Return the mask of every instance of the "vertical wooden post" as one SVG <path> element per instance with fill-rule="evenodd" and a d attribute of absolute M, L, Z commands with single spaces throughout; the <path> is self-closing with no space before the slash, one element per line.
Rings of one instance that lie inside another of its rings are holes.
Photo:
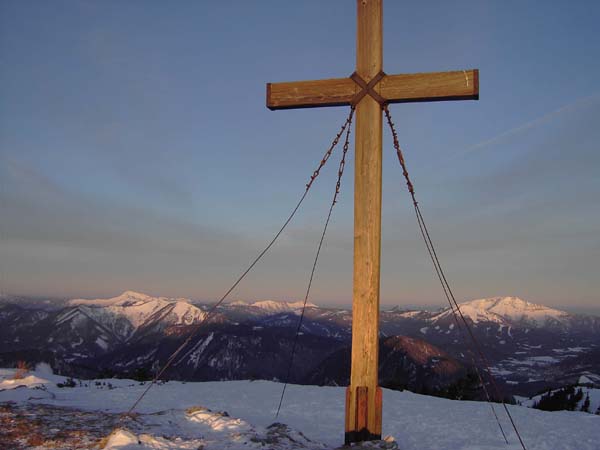
<path fill-rule="evenodd" d="M 382 183 L 382 107 L 368 94 L 359 103 L 356 108 L 355 161 L 354 247 L 352 346 L 351 381 L 348 389 L 346 409 L 346 443 L 366 440 L 381 439 L 381 392 L 378 386 L 378 356 L 381 217 Z M 382 0 L 357 0 L 357 51 L 356 72 L 367 82 L 382 70 Z M 363 421 L 366 417 L 366 428 Z"/>
<path fill-rule="evenodd" d="M 354 246 L 352 346 L 351 379 L 346 393 L 345 444 L 359 441 L 380 439 L 382 428 L 382 392 L 378 386 L 379 288 L 380 279 L 382 172 L 382 113 L 380 105 L 372 98 L 373 92 L 369 92 L 356 104 Z M 361 79 L 350 78 L 274 83 L 267 84 L 267 107 L 273 110 L 278 109 L 349 105 L 354 105 L 359 88 L 379 74 L 383 66 L 382 31 L 382 0 L 357 0 L 357 49 L 356 72 Z M 450 72 L 386 75 L 372 88 L 380 95 L 379 101 L 387 103 L 479 99 L 479 74 L 477 69 Z"/>

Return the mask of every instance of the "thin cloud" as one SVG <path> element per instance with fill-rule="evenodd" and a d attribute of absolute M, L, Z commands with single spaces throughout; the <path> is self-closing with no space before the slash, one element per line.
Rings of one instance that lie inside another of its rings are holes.
<path fill-rule="evenodd" d="M 531 129 L 544 124 L 561 115 L 570 112 L 594 102 L 600 99 L 600 93 L 596 93 L 579 99 L 574 102 L 564 105 L 535 119 L 501 133 L 491 138 L 472 145 L 463 151 L 454 155 L 453 158 L 466 156 L 476 151 L 493 145 L 502 141 L 507 138 L 514 136 Z"/>
<path fill-rule="evenodd" d="M 188 254 L 221 255 L 227 252 L 232 258 L 238 250 L 248 248 L 248 239 L 244 236 L 227 230 L 177 218 L 135 205 L 107 201 L 67 189 L 33 166 L 16 160 L 0 157 L 4 169 L 0 174 L 6 177 L 6 186 L 0 191 L 1 219 L 3 238 L 8 241 L 31 241 L 62 246 L 104 250 L 120 253 L 126 250 L 134 252 L 155 251 Z"/>

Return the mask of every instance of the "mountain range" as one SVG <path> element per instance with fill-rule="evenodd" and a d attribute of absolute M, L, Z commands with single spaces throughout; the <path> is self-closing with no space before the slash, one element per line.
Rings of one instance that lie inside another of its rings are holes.
<path fill-rule="evenodd" d="M 180 380 L 285 379 L 296 329 L 303 306 L 302 302 L 259 301 L 253 303 L 233 302 L 221 305 L 206 322 L 208 306 L 182 298 L 153 297 L 130 290 L 116 297 L 107 299 L 74 299 L 51 309 L 47 303 L 22 305 L 18 302 L 4 301 L 0 303 L 0 364 L 7 366 L 19 360 L 49 362 L 60 374 L 84 377 L 107 375 L 127 376 L 152 374 L 191 333 L 197 331 L 191 342 L 177 357 L 165 376 Z M 600 383 L 600 317 L 574 314 L 525 301 L 516 297 L 494 297 L 460 303 L 460 310 L 487 359 L 491 369 L 506 393 L 530 396 L 542 390 L 576 382 L 582 377 L 595 383 Z M 388 386 L 428 392 L 443 389 L 464 378 L 470 372 L 477 350 L 464 343 L 468 335 L 449 307 L 438 311 L 406 310 L 397 307 L 380 313 L 380 384 Z M 312 384 L 348 384 L 352 316 L 351 311 L 307 304 L 289 382 Z"/>

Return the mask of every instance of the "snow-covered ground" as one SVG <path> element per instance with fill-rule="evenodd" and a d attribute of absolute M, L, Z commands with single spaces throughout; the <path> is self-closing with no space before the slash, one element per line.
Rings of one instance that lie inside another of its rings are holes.
<path fill-rule="evenodd" d="M 334 449 L 343 443 L 343 429 L 345 388 L 289 385 L 281 413 L 276 421 L 274 415 L 282 388 L 282 384 L 264 381 L 241 381 L 196 383 L 170 382 L 154 386 L 136 410 L 141 415 L 119 423 L 117 413 L 126 412 L 146 386 L 131 380 L 86 380 L 72 388 L 56 387 L 66 379 L 43 371 L 34 373 L 19 383 L 10 381 L 15 369 L 0 369 L 0 404 L 11 402 L 19 407 L 36 411 L 36 420 L 44 420 L 42 404 L 53 409 L 47 420 L 56 420 L 57 408 L 63 411 L 60 423 L 67 424 L 71 418 L 80 416 L 68 411 L 98 411 L 98 421 L 106 419 L 106 436 L 116 426 L 121 427 L 106 442 L 109 449 L 265 449 Z M 515 450 L 521 448 L 501 407 L 495 407 L 511 444 L 506 445 L 493 418 L 489 405 L 485 403 L 455 401 L 384 389 L 383 434 L 393 436 L 401 450 Z M 600 416 L 578 412 L 545 412 L 517 406 L 509 406 L 529 450 L 597 450 L 600 446 Z"/>

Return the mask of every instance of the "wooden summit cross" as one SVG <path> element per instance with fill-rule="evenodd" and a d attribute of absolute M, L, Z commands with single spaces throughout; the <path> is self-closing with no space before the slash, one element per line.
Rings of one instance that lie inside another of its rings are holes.
<path fill-rule="evenodd" d="M 357 31 L 356 70 L 351 78 L 344 78 L 267 84 L 267 106 L 270 110 L 349 105 L 356 105 L 354 229 L 353 312 L 351 380 L 346 395 L 345 442 L 349 443 L 381 438 L 382 420 L 382 397 L 378 382 L 378 355 L 381 226 L 382 160 L 382 105 L 388 103 L 458 100 L 477 100 L 479 95 L 478 70 L 470 70 L 449 72 L 385 75 L 382 71 L 382 0 L 357 0 Z"/>

